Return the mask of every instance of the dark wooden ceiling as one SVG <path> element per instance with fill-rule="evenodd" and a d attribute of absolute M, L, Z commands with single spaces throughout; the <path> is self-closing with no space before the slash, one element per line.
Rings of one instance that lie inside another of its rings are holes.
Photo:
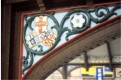
<path fill-rule="evenodd" d="M 44 4 L 43 6 L 48 10 L 49 9 L 61 8 L 65 7 L 78 6 L 82 6 L 92 4 L 97 4 L 111 2 L 121 1 L 119 0 L 2 0 L 2 2 L 5 2 L 7 4 L 11 4 L 16 8 L 13 8 L 17 11 L 25 11 L 36 10 L 40 10 L 39 5 Z"/>
<path fill-rule="evenodd" d="M 60 8 L 64 7 L 77 6 L 82 6 L 92 4 L 97 4 L 110 2 L 121 1 L 119 0 L 44 0 L 44 2 L 46 9 Z"/>

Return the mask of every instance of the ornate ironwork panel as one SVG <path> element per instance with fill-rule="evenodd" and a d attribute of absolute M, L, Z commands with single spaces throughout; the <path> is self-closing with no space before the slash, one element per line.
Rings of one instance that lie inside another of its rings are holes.
<path fill-rule="evenodd" d="M 46 54 L 55 48 L 65 43 L 69 40 L 73 38 L 77 35 L 84 31 L 97 25 L 111 18 L 121 15 L 120 11 L 121 9 L 121 5 L 116 5 L 112 6 L 101 6 L 92 8 L 80 9 L 75 9 L 63 12 L 42 13 L 39 14 L 25 15 L 24 20 L 24 24 L 22 36 L 23 44 L 23 49 L 22 66 L 22 74 L 24 75 L 31 66 L 33 65 Z"/>

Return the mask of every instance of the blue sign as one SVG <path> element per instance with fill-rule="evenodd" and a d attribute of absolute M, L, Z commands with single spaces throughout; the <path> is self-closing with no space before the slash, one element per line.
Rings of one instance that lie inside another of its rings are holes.
<path fill-rule="evenodd" d="M 104 80 L 103 72 L 103 68 L 101 67 L 99 68 L 98 66 L 96 69 L 96 80 Z"/>
<path fill-rule="evenodd" d="M 111 72 L 110 68 L 108 67 L 106 67 L 104 68 L 105 72 Z"/>

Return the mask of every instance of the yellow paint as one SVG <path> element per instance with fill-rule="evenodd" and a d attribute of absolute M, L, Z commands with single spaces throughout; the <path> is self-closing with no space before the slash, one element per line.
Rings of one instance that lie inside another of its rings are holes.
<path fill-rule="evenodd" d="M 85 68 L 81 68 L 82 74 L 87 74 L 92 75 L 96 75 L 96 68 L 99 67 L 105 67 L 103 66 L 93 66 L 89 68 L 89 72 L 88 70 L 87 72 Z M 104 75 L 107 74 L 113 75 L 113 72 L 104 72 Z"/>
<path fill-rule="evenodd" d="M 90 66 L 89 71 L 88 70 L 87 72 L 85 68 L 81 68 L 82 74 L 96 74 L 96 67 L 94 66 L 92 67 L 91 68 Z"/>

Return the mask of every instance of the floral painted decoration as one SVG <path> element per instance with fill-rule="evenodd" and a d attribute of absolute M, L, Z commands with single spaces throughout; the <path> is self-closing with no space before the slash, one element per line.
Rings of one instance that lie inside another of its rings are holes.
<path fill-rule="evenodd" d="M 85 17 L 84 19 L 82 14 L 77 14 L 75 15 L 74 15 L 71 21 L 71 23 L 72 23 L 74 28 L 80 27 L 79 28 L 83 27 L 83 26 L 85 22 Z"/>

